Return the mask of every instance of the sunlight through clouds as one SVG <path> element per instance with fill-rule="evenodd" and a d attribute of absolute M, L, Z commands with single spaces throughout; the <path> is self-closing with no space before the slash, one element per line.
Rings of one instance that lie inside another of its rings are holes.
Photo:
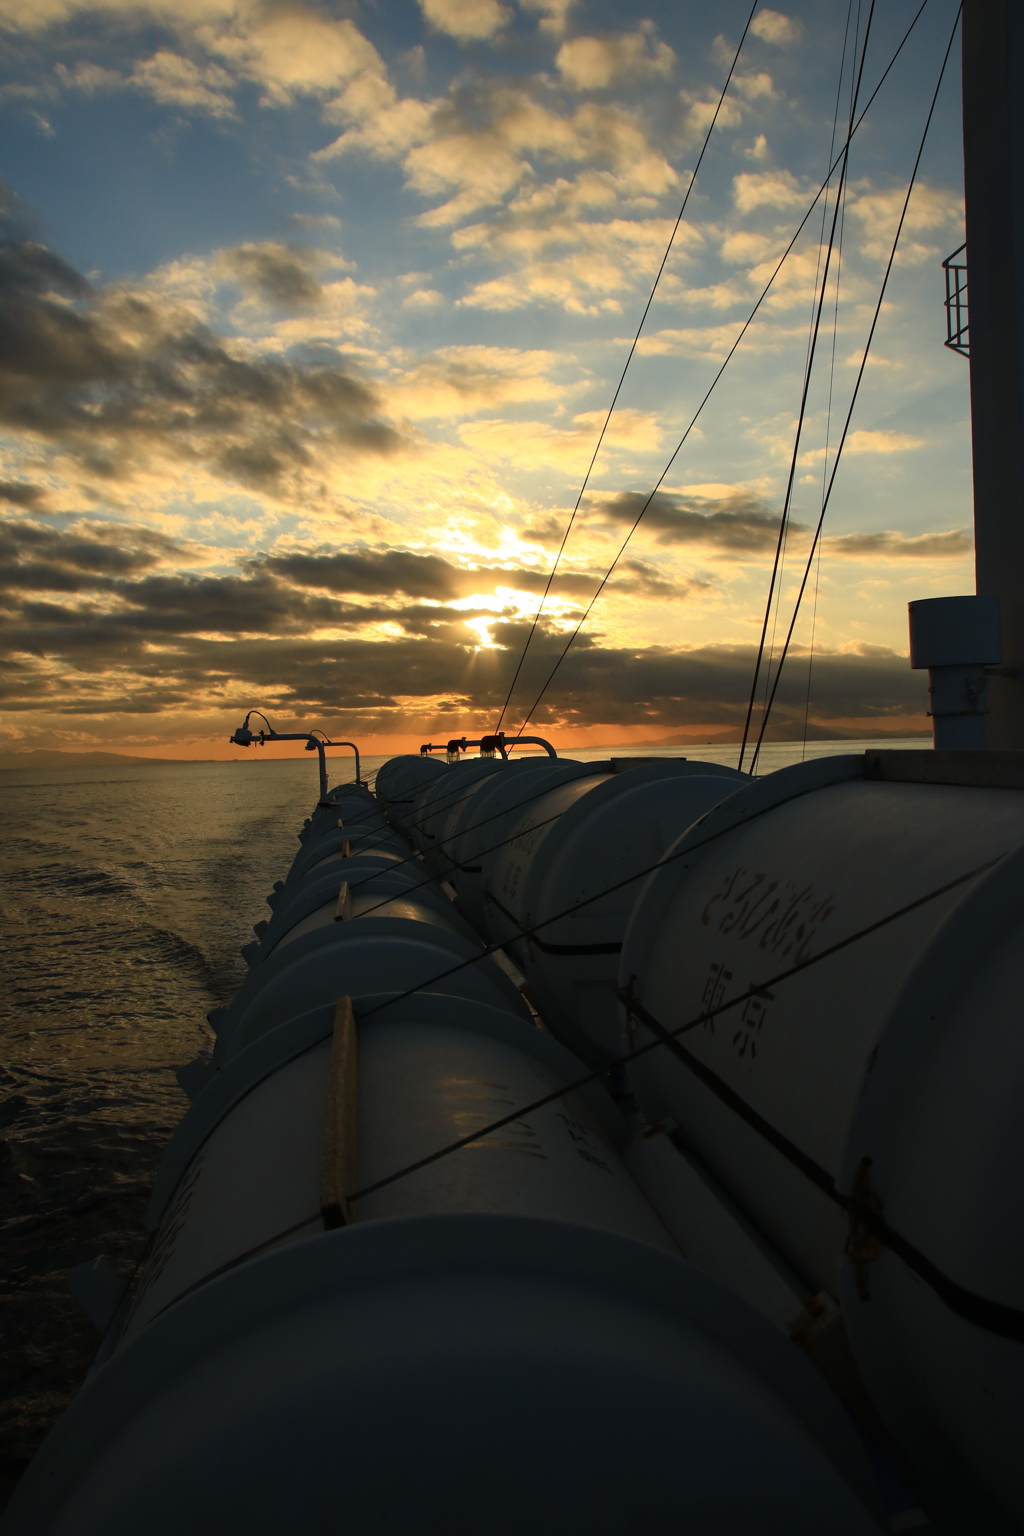
<path fill-rule="evenodd" d="M 284 713 L 386 738 L 431 729 L 436 710 L 466 728 L 503 697 L 670 236 L 674 243 L 535 639 L 541 660 L 564 642 L 641 510 L 643 517 L 544 710 L 548 728 L 624 730 L 638 707 L 664 731 L 736 719 L 775 542 L 831 208 L 815 210 L 657 496 L 647 499 L 820 184 L 832 130 L 846 7 L 810 4 L 758 9 L 681 224 L 675 222 L 749 5 L 600 7 L 583 0 L 424 0 L 404 8 L 342 8 L 245 0 L 0 0 L 0 106 L 7 148 L 0 251 L 0 746 L 119 741 L 157 753 L 185 709 L 210 722 L 211 744 L 238 700 L 257 693 Z M 923 718 L 924 701 L 904 659 L 906 598 L 945 591 L 971 563 L 967 369 L 942 348 L 941 258 L 964 238 L 953 92 L 923 163 L 825 531 L 819 601 L 820 721 Z M 951 0 L 936 0 L 856 139 L 795 485 L 789 560 L 807 549 L 897 218 Z M 867 77 L 893 42 L 895 19 L 880 14 Z"/>

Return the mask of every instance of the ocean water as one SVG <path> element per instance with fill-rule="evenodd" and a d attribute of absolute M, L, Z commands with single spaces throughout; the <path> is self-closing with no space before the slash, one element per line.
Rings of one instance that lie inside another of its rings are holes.
<path fill-rule="evenodd" d="M 141 1252 L 149 1187 L 164 1146 L 187 1103 L 172 1073 L 208 1041 L 206 1013 L 229 999 L 246 972 L 238 950 L 268 911 L 264 897 L 292 862 L 302 821 L 318 796 L 315 758 L 287 760 L 246 757 L 237 762 L 0 771 L 0 1299 L 0 1508 L 40 1442 L 82 1382 L 98 1341 L 66 1288 L 68 1271 L 104 1252 L 127 1279 Z M 645 753 L 735 763 L 736 748 L 674 748 Z M 801 759 L 802 747 L 772 744 L 764 750 L 764 773 Z M 814 743 L 807 757 L 857 751 L 878 743 Z M 332 783 L 352 777 L 351 758 L 330 761 Z M 571 753 L 587 760 L 629 753 L 624 747 Z M 372 777 L 385 758 L 367 758 L 363 770 Z M 922 747 L 929 743 L 916 739 L 890 745 Z"/>

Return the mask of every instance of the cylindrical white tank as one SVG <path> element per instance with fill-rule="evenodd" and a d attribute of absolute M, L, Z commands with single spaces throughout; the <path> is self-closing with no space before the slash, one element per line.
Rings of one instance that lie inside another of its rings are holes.
<path fill-rule="evenodd" d="M 426 756 L 410 755 L 389 760 L 378 772 L 375 787 L 376 799 L 392 824 L 406 832 L 411 819 L 413 803 L 417 795 L 432 781 L 446 776 L 450 771 L 448 763 Z"/>
<path fill-rule="evenodd" d="M 407 847 L 403 853 L 396 848 L 382 848 L 374 846 L 350 848 L 346 854 L 344 841 L 342 846 L 320 856 L 314 862 L 307 864 L 288 888 L 280 881 L 280 889 L 275 888 L 276 900 L 267 902 L 273 907 L 286 898 L 290 899 L 302 889 L 307 881 L 318 878 L 327 871 L 338 871 L 347 878 L 349 869 L 356 879 L 386 867 L 406 871 L 419 871 L 419 877 L 424 878 L 418 862 L 413 860 Z"/>
<path fill-rule="evenodd" d="M 974 1296 L 1024 1314 L 1024 1251 L 1018 1199 L 1024 1176 L 1024 1045 L 1019 1000 L 1024 988 L 1024 854 L 1024 788 L 986 787 L 1015 782 L 1008 754 L 872 753 L 783 769 L 731 797 L 682 837 L 665 868 L 649 880 L 634 911 L 622 956 L 620 982 L 667 1031 L 687 1025 L 675 1052 L 664 1045 L 637 1057 L 628 1070 L 634 1089 L 650 1116 L 672 1115 L 715 1177 L 814 1290 L 840 1291 L 855 1355 L 880 1414 L 950 1507 L 992 1508 L 1015 1529 L 1024 1523 L 1024 1486 L 1018 1447 L 1024 1432 L 1024 1325 L 1014 1339 L 957 1312 L 905 1260 L 861 1234 L 847 1258 L 847 1219 L 815 1178 L 869 1202 L 938 1272 Z M 637 1048 L 659 1037 L 634 1019 Z M 820 954 L 826 958 L 785 979 L 772 979 Z M 701 1023 L 701 1016 L 734 998 L 738 1005 Z"/>
<path fill-rule="evenodd" d="M 604 1061 L 621 1055 L 623 1034 L 617 999 L 619 955 L 628 920 L 641 888 L 640 880 L 620 884 L 653 864 L 687 826 L 748 778 L 732 769 L 677 760 L 569 781 L 542 796 L 504 827 L 510 840 L 483 857 L 479 880 L 488 936 L 504 944 L 529 980 L 534 1000 L 548 1027 L 593 1062 Z M 570 912 L 529 939 L 522 932 L 544 919 Z M 587 899 L 610 887 L 619 887 L 595 902 Z"/>
<path fill-rule="evenodd" d="M 382 808 L 364 791 L 360 791 L 357 798 L 346 796 L 330 797 L 318 803 L 311 815 L 305 821 L 298 835 L 300 843 L 304 844 L 343 824 L 354 832 L 361 833 L 372 830 L 390 830 L 390 825 Z"/>
<path fill-rule="evenodd" d="M 159 1317 L 92 1379 L 21 1483 L 4 1524 L 4 1536 L 179 1536 L 182 1531 L 244 1531 L 255 1536 L 445 1532 L 453 1536 L 588 1533 L 611 1536 L 636 1528 L 742 1536 L 877 1536 L 870 1473 L 845 1415 L 799 1351 L 743 1305 L 678 1259 L 607 1232 L 566 1223 L 502 1215 L 457 1215 L 360 1224 L 297 1243 L 229 1272 Z"/>
<path fill-rule="evenodd" d="M 327 792 L 326 800 L 342 809 L 351 812 L 364 809 L 379 809 L 375 796 L 368 788 L 352 783 L 346 783 L 334 787 Z"/>
<path fill-rule="evenodd" d="M 321 891 L 315 905 L 310 904 L 307 910 L 289 909 L 288 915 L 291 919 L 270 942 L 267 959 L 306 934 L 329 927 L 339 921 L 361 920 L 373 915 L 429 924 L 462 936 L 471 944 L 478 942 L 478 936 L 440 889 L 432 883 L 422 887 L 387 889 L 362 888 L 349 894 L 346 913 L 342 916 L 338 911 L 338 888 L 331 894 Z"/>
<path fill-rule="evenodd" d="M 321 1172 L 335 1009 L 330 1006 L 297 1018 L 234 1058 L 190 1110 L 172 1140 L 155 1192 L 150 1226 L 159 1221 L 151 1265 L 136 1294 L 123 1336 L 126 1341 L 179 1297 L 242 1256 L 325 1229 L 320 1212 Z M 504 1011 L 456 998 L 416 997 L 360 1021 L 357 1007 L 357 1188 L 367 1186 L 585 1073 L 583 1065 L 542 1031 Z M 597 1226 L 676 1254 L 669 1236 L 619 1161 L 615 1146 L 617 1113 L 603 1089 L 593 1087 L 555 1102 L 466 1149 L 355 1202 L 356 1221 L 461 1211 L 530 1215 Z"/>
<path fill-rule="evenodd" d="M 356 999 L 386 990 L 398 993 L 414 987 L 501 1007 L 529 1018 L 529 1010 L 517 989 L 492 958 L 483 954 L 477 937 L 468 938 L 431 907 L 417 907 L 414 916 L 411 910 L 403 916 L 371 915 L 325 924 L 279 945 L 270 957 L 253 969 L 226 1009 L 213 1020 L 218 1035 L 212 1061 L 217 1068 L 257 1038 L 303 1012 L 347 994 Z"/>
<path fill-rule="evenodd" d="M 306 846 L 312 841 L 343 826 L 352 835 L 358 835 L 373 831 L 395 834 L 382 808 L 374 803 L 353 803 L 344 800 L 340 802 L 320 802 L 305 823 L 299 835 L 299 841 Z"/>
<path fill-rule="evenodd" d="M 296 856 L 285 880 L 286 888 L 306 876 L 307 872 L 331 855 L 343 855 L 347 848 L 351 854 L 362 853 L 370 855 L 388 851 L 406 859 L 411 855 L 411 848 L 398 833 L 391 830 L 378 830 L 358 831 L 343 826 L 327 830 L 306 842 Z"/>
<path fill-rule="evenodd" d="M 547 792 L 565 783 L 584 778 L 595 783 L 608 771 L 608 762 L 581 763 L 573 760 L 542 757 L 511 764 L 504 776 L 481 785 L 473 796 L 450 817 L 444 832 L 446 851 L 451 867 L 450 877 L 460 909 L 479 932 L 489 938 L 481 878 L 484 859 L 502 846 L 519 819 Z"/>
<path fill-rule="evenodd" d="M 879 1530 L 872 1477 L 846 1416 L 800 1352 L 752 1311 L 674 1256 L 671 1241 L 618 1161 L 609 1109 L 591 1088 L 354 1202 L 354 1224 L 323 1232 L 322 1171 L 332 1078 L 332 1008 L 297 1020 L 239 1057 L 198 1099 L 173 1140 L 154 1189 L 155 1245 L 121 1338 L 38 1456 L 4 1519 L 4 1536 L 181 1536 L 182 1531 L 243 1531 L 260 1536 L 423 1532 L 617 1536 L 633 1528 L 759 1536 L 867 1536 Z M 357 1182 L 363 1187 L 581 1072 L 580 1064 L 539 1031 L 494 1011 L 419 998 L 393 1017 L 358 1024 L 356 1103 Z"/>
<path fill-rule="evenodd" d="M 507 771 L 507 766 L 503 759 L 478 757 L 455 765 L 447 779 L 429 784 L 417 795 L 409 825 L 409 834 L 415 847 L 424 854 L 432 873 L 441 876 L 446 872 L 443 864 L 439 865 L 435 858 L 435 851 L 441 831 L 450 813 L 464 803 L 481 781 L 492 775 Z"/>
<path fill-rule="evenodd" d="M 303 880 L 284 891 L 269 923 L 262 931 L 258 963 L 266 958 L 282 937 L 308 916 L 326 906 L 331 906 L 330 919 L 363 915 L 368 908 L 393 897 L 414 895 L 416 900 L 431 905 L 447 916 L 452 915 L 452 904 L 436 884 L 426 878 L 421 865 L 397 865 L 381 860 L 342 857 L 328 860 L 312 869 Z M 348 889 L 348 911 L 338 914 L 337 906 L 343 884 Z"/>

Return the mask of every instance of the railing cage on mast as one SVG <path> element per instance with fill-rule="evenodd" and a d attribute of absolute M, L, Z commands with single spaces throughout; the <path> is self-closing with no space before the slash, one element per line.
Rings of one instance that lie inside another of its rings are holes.
<path fill-rule="evenodd" d="M 966 242 L 942 262 L 946 283 L 945 305 L 947 322 L 947 337 L 944 345 L 966 357 L 970 355 L 969 348 L 968 272 L 966 254 Z"/>

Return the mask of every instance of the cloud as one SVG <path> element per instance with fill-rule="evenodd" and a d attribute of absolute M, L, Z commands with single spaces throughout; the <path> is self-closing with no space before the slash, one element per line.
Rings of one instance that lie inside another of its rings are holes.
<path fill-rule="evenodd" d="M 578 0 L 519 0 L 520 9 L 528 12 L 541 13 L 542 18 L 539 24 L 540 31 L 554 37 L 563 35 L 567 27 L 569 14 Z"/>
<path fill-rule="evenodd" d="M 575 360 L 546 350 L 473 345 L 439 348 L 428 357 L 419 361 L 403 358 L 386 392 L 392 413 L 415 420 L 468 417 L 478 412 L 531 401 L 561 399 L 569 389 L 551 377 Z"/>
<path fill-rule="evenodd" d="M 754 659 L 752 646 L 711 645 L 688 648 L 651 647 L 632 652 L 600 643 L 581 645 L 577 642 L 536 715 L 535 724 L 569 728 L 594 722 L 665 727 L 717 723 L 724 727 L 742 725 Z M 907 658 L 886 652 L 869 656 L 816 650 L 814 665 L 814 714 L 821 720 L 868 719 L 883 727 L 888 716 L 924 715 L 927 695 L 920 674 L 911 672 Z M 802 726 L 806 668 L 799 653 L 790 659 L 772 716 L 776 727 L 798 722 Z M 558 639 L 546 637 L 522 692 L 525 699 L 544 677 Z"/>
<path fill-rule="evenodd" d="M 919 181 L 915 186 L 907 211 L 898 254 L 903 263 L 920 263 L 937 258 L 942 253 L 937 245 L 912 238 L 933 231 L 946 230 L 951 238 L 958 237 L 963 226 L 964 210 L 962 195 L 951 190 L 935 188 Z M 862 234 L 861 253 L 873 261 L 887 260 L 906 194 L 903 186 L 883 191 L 867 190 L 862 186 L 854 189 L 856 195 L 848 200 L 847 211 L 860 227 Z"/>
<path fill-rule="evenodd" d="M 341 226 L 341 221 L 334 215 L 322 214 L 294 213 L 288 216 L 285 222 L 290 227 L 301 229 L 315 229 L 320 228 L 338 230 Z"/>
<path fill-rule="evenodd" d="M 749 29 L 752 33 L 764 41 L 780 46 L 797 41 L 801 34 L 800 23 L 784 14 L 768 8 L 763 8 L 755 16 Z"/>
<path fill-rule="evenodd" d="M 158 461 L 179 477 L 192 468 L 279 496 L 303 499 L 322 480 L 361 457 L 394 455 L 403 444 L 397 430 L 385 420 L 377 392 L 335 360 L 307 362 L 248 354 L 218 337 L 188 310 L 118 285 L 95 288 L 65 262 L 37 242 L 15 237 L 0 244 L 0 423 L 61 450 L 92 476 L 112 487 Z M 252 280 L 292 294 L 297 278 L 268 259 L 260 266 L 251 247 L 238 258 Z"/>
<path fill-rule="evenodd" d="M 778 535 L 779 514 L 748 494 L 736 491 L 713 501 L 707 498 L 656 493 L 644 513 L 642 527 L 662 545 L 707 545 L 735 558 L 757 555 L 774 548 Z M 588 513 L 614 525 L 632 526 L 647 500 L 646 492 L 626 492 L 594 502 Z M 805 525 L 794 521 L 790 526 L 793 533 L 806 533 Z"/>
<path fill-rule="evenodd" d="M 387 81 L 365 74 L 337 98 L 328 111 L 337 121 L 351 124 L 335 141 L 314 154 L 319 162 L 356 151 L 402 162 L 408 187 L 425 198 L 446 200 L 420 216 L 420 225 L 430 228 L 457 224 L 471 214 L 533 190 L 545 170 L 558 165 L 575 166 L 604 175 L 603 201 L 634 201 L 639 194 L 647 205 L 677 185 L 677 172 L 651 145 L 640 116 L 614 103 L 583 102 L 570 113 L 556 111 L 524 87 L 496 81 L 457 82 L 449 96 L 427 103 L 411 98 L 400 99 Z M 533 218 L 540 210 L 524 206 L 519 213 Z"/>
<path fill-rule="evenodd" d="M 443 302 L 443 296 L 438 290 L 418 288 L 409 293 L 403 300 L 403 307 L 409 309 L 429 310 L 438 308 Z"/>
<path fill-rule="evenodd" d="M 427 22 L 435 30 L 446 33 L 461 43 L 489 40 L 511 21 L 511 11 L 496 0 L 419 0 L 420 7 Z"/>
<path fill-rule="evenodd" d="M 0 498 L 12 504 L 25 507 L 33 507 L 43 498 L 44 493 L 42 488 L 27 482 L 2 480 L 0 484 Z"/>
<path fill-rule="evenodd" d="M 129 87 L 143 91 L 159 102 L 185 112 L 199 112 L 217 117 L 234 116 L 233 90 L 246 80 L 261 86 L 265 105 L 287 106 L 305 94 L 323 98 L 355 86 L 360 76 L 386 85 L 385 67 L 375 48 L 348 17 L 335 18 L 299 0 L 271 5 L 258 0 L 155 0 L 107 0 L 101 9 L 108 34 L 120 24 L 129 47 L 143 22 L 171 31 L 179 46 L 165 46 L 146 59 L 139 59 L 126 76 L 87 60 L 56 65 L 56 79 L 63 87 L 87 93 Z M 10 32 L 36 32 L 98 9 L 94 0 L 41 0 L 28 6 L 20 0 L 0 0 L 0 27 Z"/>
<path fill-rule="evenodd" d="M 499 419 L 463 423 L 458 429 L 460 439 L 477 452 L 490 457 L 527 464 L 532 468 L 549 465 L 562 469 L 574 477 L 583 475 L 604 418 L 604 412 L 588 412 L 577 416 L 571 429 L 556 428 L 545 422 L 528 422 Z M 641 452 L 657 448 L 661 440 L 661 430 L 654 416 L 624 408 L 614 414 L 604 441 L 606 449 L 623 448 Z M 596 476 L 608 470 L 608 463 L 599 459 L 592 473 Z"/>
<path fill-rule="evenodd" d="M 772 97 L 774 93 L 773 83 L 771 75 L 766 72 L 759 72 L 755 74 L 739 74 L 734 77 L 735 87 L 749 103 L 765 97 Z"/>
<path fill-rule="evenodd" d="M 225 70 L 215 65 L 199 66 L 190 59 L 166 50 L 160 50 L 148 59 L 137 63 L 125 83 L 153 97 L 157 102 L 187 110 L 204 112 L 216 118 L 235 116 L 234 102 L 229 92 L 234 82 Z"/>
<path fill-rule="evenodd" d="M 91 95 L 120 88 L 125 84 L 125 78 L 118 71 L 107 68 L 86 60 L 80 60 L 70 69 L 62 62 L 58 62 L 55 67 L 55 73 L 60 83 L 65 89 L 76 90 L 85 95 Z"/>
<path fill-rule="evenodd" d="M 81 520 L 57 524 L 0 517 L 0 593 L 35 591 L 70 593 L 114 590 L 119 579 L 140 574 L 183 552 L 177 543 L 156 531 L 147 528 Z"/>
<path fill-rule="evenodd" d="M 547 587 L 547 569 L 529 569 L 516 565 L 457 565 L 439 555 L 389 549 L 344 551 L 297 551 L 258 558 L 252 568 L 272 572 L 299 586 L 311 587 L 346 595 L 393 597 L 397 593 L 439 604 L 506 589 L 538 595 Z M 677 596 L 689 583 L 669 580 L 647 561 L 624 561 L 611 585 L 630 594 L 648 596 Z M 557 596 L 590 597 L 601 580 L 602 572 L 567 568 L 560 572 L 554 591 Z"/>
<path fill-rule="evenodd" d="M 924 446 L 924 440 L 907 434 L 886 430 L 875 430 L 859 429 L 848 435 L 846 442 L 846 452 L 854 454 L 866 453 L 891 454 L 912 450 Z"/>
<path fill-rule="evenodd" d="M 846 440 L 844 452 L 848 454 L 869 454 L 890 455 L 914 450 L 924 446 L 924 440 L 907 434 L 881 429 L 876 430 L 860 429 L 849 434 Z M 801 454 L 800 464 L 821 463 L 825 456 L 824 447 Z"/>
<path fill-rule="evenodd" d="M 722 362 L 736 340 L 738 326 L 735 322 L 722 325 L 685 328 L 664 328 L 640 339 L 636 349 L 641 355 L 662 356 L 680 356 L 712 362 Z M 748 354 L 778 343 L 776 338 L 770 338 L 763 325 L 749 329 L 743 341 Z M 622 338 L 619 344 L 630 345 L 630 338 Z"/>
<path fill-rule="evenodd" d="M 230 709 L 256 697 L 283 720 L 339 719 L 353 730 L 401 730 L 463 713 L 471 719 L 491 712 L 502 698 L 531 621 L 529 607 L 519 616 L 464 602 L 464 596 L 494 588 L 541 591 L 546 573 L 492 565 L 466 570 L 441 557 L 398 550 L 296 551 L 254 559 L 239 575 L 195 575 L 170 568 L 182 553 L 148 529 L 78 523 L 64 527 L 12 518 L 0 523 L 0 651 L 7 662 L 0 691 L 11 715 L 92 718 L 95 730 L 105 716 L 154 718 Z M 623 647 L 584 632 L 539 710 L 537 724 L 736 725 L 742 718 L 752 663 L 751 646 Z M 874 646 L 867 655 L 818 652 L 814 660 L 818 718 L 885 717 L 924 712 L 924 684 L 901 657 Z M 633 560 L 621 575 L 622 588 L 639 596 L 687 598 L 693 583 L 671 584 L 650 564 Z M 523 683 L 524 697 L 536 689 L 564 644 L 564 628 L 541 621 Z M 778 719 L 802 717 L 804 674 L 797 654 L 779 696 Z M 573 571 L 565 579 L 584 598 L 593 588 L 597 572 Z M 488 628 L 496 649 L 480 649 L 480 624 Z M 462 600 L 459 610 L 438 605 Z"/>
<path fill-rule="evenodd" d="M 655 24 L 645 20 L 632 32 L 602 37 L 578 36 L 562 44 L 554 61 L 566 84 L 578 91 L 603 90 L 616 83 L 666 77 L 672 73 L 676 56 L 668 45 L 657 40 Z"/>
<path fill-rule="evenodd" d="M 457 250 L 485 252 L 496 260 L 511 260 L 512 267 L 500 276 L 477 283 L 457 302 L 461 305 L 492 310 L 512 310 L 539 303 L 558 305 L 570 313 L 585 314 L 621 310 L 620 295 L 642 282 L 658 267 L 673 223 L 661 218 L 576 221 L 559 216 L 534 224 L 512 221 L 470 226 L 456 233 L 452 240 Z M 693 226 L 683 223 L 676 236 L 677 260 L 702 240 Z"/>
<path fill-rule="evenodd" d="M 792 174 L 784 169 L 761 172 L 746 172 L 738 174 L 733 180 L 733 201 L 738 211 L 743 215 L 759 208 L 786 209 L 801 207 L 806 203 L 807 197 Z"/>
<path fill-rule="evenodd" d="M 228 25 L 215 18 L 196 29 L 196 34 L 206 48 L 242 75 L 262 85 L 268 100 L 282 105 L 299 94 L 323 95 L 340 89 L 365 71 L 375 76 L 383 74 L 383 64 L 375 48 L 348 18 L 335 20 L 299 5 L 275 8 L 240 5 Z"/>
<path fill-rule="evenodd" d="M 302 246 L 286 246 L 276 242 L 250 242 L 227 250 L 220 257 L 219 265 L 224 272 L 275 307 L 290 311 L 303 310 L 316 306 L 322 301 L 323 291 L 317 276 L 320 260 L 319 253 Z"/>
<path fill-rule="evenodd" d="M 689 136 L 694 139 L 701 139 L 714 121 L 717 129 L 726 129 L 739 127 L 743 121 L 742 113 L 735 103 L 727 99 L 719 105 L 718 99 L 712 100 L 693 99 L 688 92 L 680 92 L 682 99 L 689 102 L 686 118 L 686 129 Z"/>
<path fill-rule="evenodd" d="M 969 530 L 954 530 L 916 535 L 908 535 L 890 530 L 871 533 L 855 533 L 828 538 L 825 542 L 828 558 L 839 557 L 857 560 L 885 560 L 940 561 L 973 558 L 974 548 L 973 538 Z"/>

